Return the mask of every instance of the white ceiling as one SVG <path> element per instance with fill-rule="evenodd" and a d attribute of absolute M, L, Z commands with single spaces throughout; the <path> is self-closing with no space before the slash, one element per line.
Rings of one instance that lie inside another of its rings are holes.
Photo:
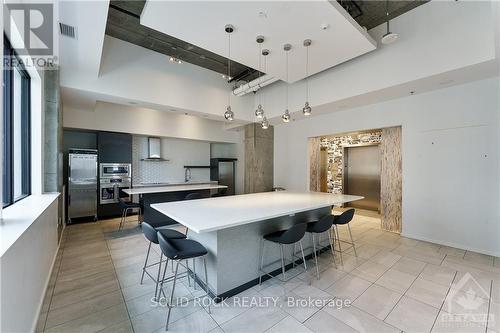
<path fill-rule="evenodd" d="M 305 64 L 306 52 L 303 43 L 304 39 L 312 39 L 312 44 L 309 50 L 309 76 L 376 49 L 376 43 L 349 15 L 336 1 L 310 1 L 223 1 L 219 2 L 205 1 L 147 1 L 141 16 L 141 24 L 226 57 L 228 53 L 227 33 L 223 30 L 226 24 L 231 24 L 236 28 L 231 37 L 231 59 L 255 69 L 259 68 L 259 50 L 256 41 L 257 35 L 263 35 L 266 39 L 262 46 L 272 51 L 267 58 L 267 73 L 290 83 L 303 79 L 305 75 Z M 286 65 L 283 47 L 285 43 L 292 44 L 292 49 L 289 54 L 289 75 L 286 81 Z M 328 25 L 327 29 L 322 29 L 321 25 Z"/>

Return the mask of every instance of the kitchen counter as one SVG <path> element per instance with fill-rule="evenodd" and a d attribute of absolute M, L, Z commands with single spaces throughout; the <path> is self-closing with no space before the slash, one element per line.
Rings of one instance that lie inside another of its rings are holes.
<path fill-rule="evenodd" d="M 182 181 L 177 182 L 154 183 L 145 183 L 133 184 L 132 186 L 133 188 L 152 187 L 168 186 L 185 185 L 190 185 L 211 184 L 218 184 L 218 182 L 216 181 L 190 181 L 186 182 Z"/>
<path fill-rule="evenodd" d="M 151 204 L 151 208 L 188 228 L 189 238 L 198 241 L 208 249 L 207 261 L 208 283 L 212 293 L 220 297 L 230 297 L 259 283 L 259 257 L 260 245 L 264 234 L 286 229 L 295 224 L 318 220 L 323 216 L 331 214 L 331 208 L 344 203 L 362 199 L 362 196 L 341 195 L 313 192 L 296 192 L 280 191 L 218 197 L 205 199 Z M 270 265 L 268 271 L 280 269 L 279 248 L 268 243 L 265 249 L 264 265 Z M 306 256 L 312 256 L 311 236 L 307 235 L 301 240 Z M 200 259 L 196 259 L 196 266 L 202 267 L 203 263 Z M 294 246 L 286 246 L 287 257 Z"/>
<path fill-rule="evenodd" d="M 197 183 L 185 183 L 181 185 L 176 185 L 172 184 L 160 186 L 139 187 L 128 189 L 123 189 L 123 193 L 124 192 L 130 195 L 139 195 L 155 193 L 179 192 L 184 191 L 214 190 L 224 189 L 228 186 L 208 183 L 195 184 Z"/>

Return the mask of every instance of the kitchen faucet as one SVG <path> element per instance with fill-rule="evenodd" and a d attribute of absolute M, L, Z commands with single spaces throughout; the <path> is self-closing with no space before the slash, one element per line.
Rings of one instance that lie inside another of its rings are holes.
<path fill-rule="evenodd" d="M 189 168 L 185 168 L 185 182 L 189 182 L 191 179 L 191 169 Z"/>

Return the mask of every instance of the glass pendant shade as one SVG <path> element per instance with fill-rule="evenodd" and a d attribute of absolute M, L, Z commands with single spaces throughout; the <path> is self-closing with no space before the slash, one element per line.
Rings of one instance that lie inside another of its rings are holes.
<path fill-rule="evenodd" d="M 305 102 L 305 105 L 303 109 L 302 110 L 304 115 L 307 116 L 311 115 L 312 109 L 309 104 L 309 102 Z"/>
<path fill-rule="evenodd" d="M 255 115 L 258 119 L 262 119 L 264 116 L 264 110 L 261 104 L 260 103 L 255 111 Z"/>
<path fill-rule="evenodd" d="M 262 124 L 261 122 L 262 129 L 268 129 L 269 127 L 269 123 L 266 117 L 263 117 Z"/>
<path fill-rule="evenodd" d="M 288 123 L 290 120 L 290 114 L 288 108 L 286 111 L 285 109 L 285 113 L 281 116 L 283 117 L 281 117 L 283 122 Z"/>
<path fill-rule="evenodd" d="M 231 111 L 231 106 L 227 106 L 226 110 L 224 114 L 225 119 L 229 121 L 232 121 L 234 118 L 234 114 L 232 110 Z"/>

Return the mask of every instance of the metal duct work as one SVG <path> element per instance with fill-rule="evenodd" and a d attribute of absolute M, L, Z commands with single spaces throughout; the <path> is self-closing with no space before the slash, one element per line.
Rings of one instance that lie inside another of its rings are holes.
<path fill-rule="evenodd" d="M 258 79 L 253 80 L 248 83 L 244 84 L 233 90 L 233 94 L 237 96 L 242 96 L 250 92 L 253 92 L 258 90 L 263 87 L 275 82 L 279 80 L 279 78 L 273 77 L 268 75 L 264 75 Z"/>

